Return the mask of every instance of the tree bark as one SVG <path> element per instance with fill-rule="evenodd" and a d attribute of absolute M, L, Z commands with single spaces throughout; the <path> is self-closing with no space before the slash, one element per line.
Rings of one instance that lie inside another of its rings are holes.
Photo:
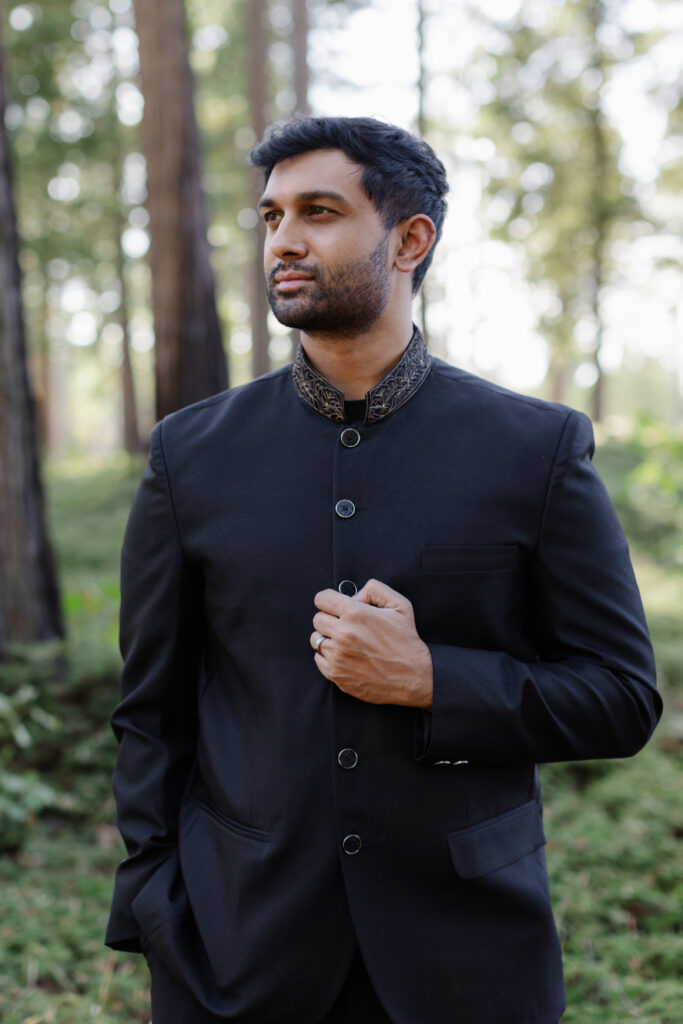
<path fill-rule="evenodd" d="M 600 361 L 604 330 L 601 300 L 601 294 L 605 278 L 605 265 L 610 226 L 610 218 L 605 209 L 605 183 L 607 175 L 607 144 L 605 136 L 603 115 L 599 107 L 591 111 L 592 163 L 591 186 L 592 192 L 593 224 L 595 231 L 595 239 L 591 248 L 592 266 L 590 278 L 591 304 L 595 327 L 595 344 L 593 354 L 596 377 L 591 396 L 591 410 L 593 421 L 600 422 L 604 415 L 604 377 Z"/>
<path fill-rule="evenodd" d="M 130 332 L 128 308 L 128 296 L 124 258 L 121 246 L 121 228 L 120 221 L 117 230 L 117 241 L 119 248 L 118 267 L 120 294 L 120 304 L 118 312 L 118 322 L 122 332 L 122 351 L 121 378 L 123 417 L 123 441 L 125 450 L 129 453 L 139 452 L 142 448 L 139 431 L 134 378 L 130 350 Z"/>
<path fill-rule="evenodd" d="M 123 441 L 125 450 L 130 453 L 139 452 L 142 447 L 140 441 L 134 379 L 130 349 L 130 334 L 128 296 L 125 256 L 122 245 L 122 236 L 125 223 L 120 204 L 116 203 L 114 231 L 117 254 L 116 264 L 119 283 L 120 299 L 117 320 L 122 332 L 122 352 L 121 375 L 123 424 Z M 115 183 L 116 196 L 120 195 L 122 172 L 121 159 L 117 156 L 115 160 Z"/>
<path fill-rule="evenodd" d="M 418 102 L 417 127 L 420 138 L 425 139 L 426 131 L 426 124 L 425 105 L 427 86 L 426 47 L 426 16 L 424 0 L 418 0 L 417 7 L 417 39 L 418 61 Z M 428 309 L 429 305 L 424 281 L 419 296 L 420 309 L 422 324 L 422 331 L 426 344 L 430 346 L 430 336 L 428 320 Z"/>
<path fill-rule="evenodd" d="M 143 121 L 143 145 L 147 163 L 148 195 L 147 205 L 150 218 L 152 289 L 155 335 L 156 411 L 159 418 L 181 407 L 228 387 L 228 375 L 216 306 L 214 280 L 210 262 L 205 205 L 201 187 L 200 146 L 193 102 L 193 88 L 182 0 L 135 0 L 134 6 L 140 49 L 140 67 L 145 106 Z"/>
<path fill-rule="evenodd" d="M 606 206 L 609 155 L 605 121 L 598 94 L 594 108 L 589 111 L 591 147 L 591 172 L 590 176 L 592 221 L 596 236 L 591 249 L 592 267 L 590 275 L 591 305 L 595 326 L 595 342 L 593 355 L 596 377 L 591 396 L 591 412 L 594 422 L 600 422 L 604 415 L 604 378 L 600 360 L 604 331 L 604 327 L 601 303 L 601 294 L 606 275 L 606 255 L 613 218 Z M 588 6 L 588 17 L 592 28 L 593 48 L 590 69 L 599 73 L 601 81 L 605 80 L 606 69 L 600 38 L 600 31 L 606 23 L 606 13 L 603 0 L 596 0 Z"/>
<path fill-rule="evenodd" d="M 50 409 L 51 401 L 50 350 L 50 340 L 47 333 L 47 302 L 46 298 L 47 286 L 47 270 L 43 267 L 43 274 L 45 285 L 42 290 L 39 315 L 35 320 L 39 321 L 38 336 L 38 345 L 35 334 L 31 335 L 35 356 L 34 371 L 31 375 L 36 413 L 37 434 L 40 451 L 50 451 Z"/>
<path fill-rule="evenodd" d="M 266 110 L 268 95 L 267 73 L 268 61 L 268 43 L 266 23 L 267 11 L 265 0 L 250 0 L 248 7 L 249 97 L 252 127 L 257 140 L 262 140 L 266 127 Z M 252 340 L 252 371 L 255 378 L 270 370 L 268 348 L 270 341 L 267 321 L 268 307 L 262 260 L 263 247 L 265 242 L 265 227 L 263 221 L 259 216 L 257 227 L 252 234 L 254 246 L 252 262 L 250 298 L 250 320 Z M 260 172 L 253 171 L 253 202 L 256 209 L 261 192 L 262 180 Z"/>
<path fill-rule="evenodd" d="M 18 256 L 19 246 L 13 197 L 10 154 L 4 119 L 6 103 L 2 42 L 0 38 L 0 657 L 10 643 L 38 641 L 62 636 L 63 631 L 54 563 L 45 525 L 43 496 L 38 463 L 35 408 L 29 386 L 25 330 L 21 300 L 21 275 Z"/>
<path fill-rule="evenodd" d="M 307 0 L 293 0 L 293 25 L 292 52 L 294 64 L 294 84 L 296 108 L 297 113 L 308 115 L 310 111 L 309 98 L 308 39 L 309 26 Z"/>

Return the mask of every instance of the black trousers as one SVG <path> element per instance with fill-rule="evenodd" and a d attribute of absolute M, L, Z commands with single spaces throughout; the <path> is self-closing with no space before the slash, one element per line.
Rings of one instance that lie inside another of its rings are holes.
<path fill-rule="evenodd" d="M 213 1014 L 201 1007 L 186 990 L 168 971 L 160 960 L 152 954 L 148 959 L 151 975 L 152 1024 L 225 1024 L 224 1019 Z M 392 1024 L 391 1020 L 382 1007 L 375 993 L 359 953 L 355 955 L 349 974 L 332 1009 L 318 1024 Z"/>

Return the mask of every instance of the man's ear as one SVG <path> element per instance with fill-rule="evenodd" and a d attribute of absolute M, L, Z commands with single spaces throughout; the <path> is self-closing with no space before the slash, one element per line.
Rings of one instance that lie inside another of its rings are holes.
<path fill-rule="evenodd" d="M 401 272 L 412 274 L 416 267 L 425 259 L 435 242 L 436 236 L 436 230 L 433 222 L 426 214 L 416 214 L 398 225 L 400 232 L 400 243 L 395 257 L 394 266 Z"/>

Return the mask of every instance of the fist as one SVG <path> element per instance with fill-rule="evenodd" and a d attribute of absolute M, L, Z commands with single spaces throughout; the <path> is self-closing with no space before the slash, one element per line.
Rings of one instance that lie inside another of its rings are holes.
<path fill-rule="evenodd" d="M 369 703 L 411 706 L 432 710 L 433 672 L 430 652 L 417 633 L 412 606 L 409 600 L 385 584 L 371 578 L 354 598 L 330 589 L 318 593 L 314 600 L 317 611 L 313 619 L 314 632 L 310 638 L 316 664 L 321 674 L 344 692 Z"/>

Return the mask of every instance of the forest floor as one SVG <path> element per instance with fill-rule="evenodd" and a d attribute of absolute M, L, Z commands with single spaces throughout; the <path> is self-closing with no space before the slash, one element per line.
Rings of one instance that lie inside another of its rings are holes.
<path fill-rule="evenodd" d="M 119 552 L 126 516 L 143 464 L 119 456 L 102 469 L 84 461 L 64 463 L 49 475 L 49 498 L 70 639 L 62 649 L 18 652 L 0 671 L 0 767 L 12 781 L 0 785 L 0 1011 L 5 1024 L 127 1024 L 149 1021 L 148 976 L 142 957 L 109 951 L 102 945 L 115 866 L 123 854 L 109 788 L 116 747 L 107 720 L 117 698 L 119 661 L 116 645 Z M 679 1024 L 683 1018 L 683 672 L 683 571 L 667 558 L 665 519 L 674 530 L 673 512 L 662 515 L 651 487 L 644 506 L 640 466 L 653 459 L 652 447 L 607 444 L 599 462 L 627 527 L 655 643 L 667 712 L 650 745 L 633 760 L 543 766 L 548 863 L 556 918 L 563 944 L 569 1005 L 562 1024 Z M 623 486 L 635 472 L 635 490 Z"/>

